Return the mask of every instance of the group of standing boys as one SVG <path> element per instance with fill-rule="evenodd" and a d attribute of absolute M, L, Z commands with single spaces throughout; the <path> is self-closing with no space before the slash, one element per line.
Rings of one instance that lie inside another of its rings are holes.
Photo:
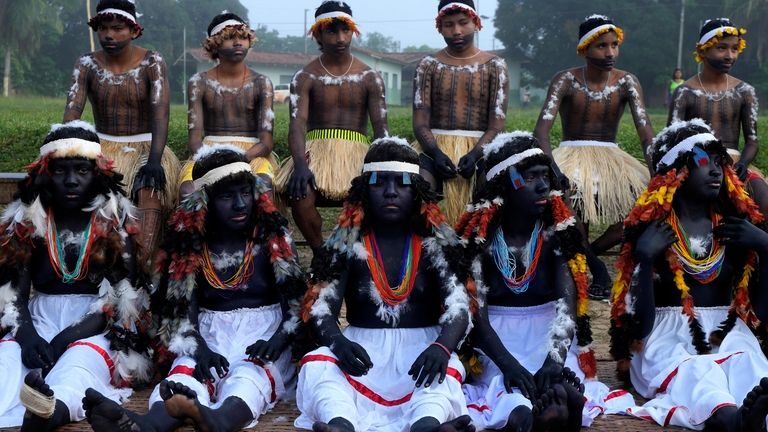
<path fill-rule="evenodd" d="M 253 424 L 280 400 L 294 398 L 301 413 L 295 426 L 320 431 L 471 431 L 477 429 L 573 431 L 590 425 L 600 413 L 626 413 L 667 425 L 726 431 L 764 430 L 768 396 L 768 363 L 761 349 L 768 312 L 768 239 L 761 210 L 768 204 L 768 184 L 749 165 L 757 153 L 757 103 L 753 87 L 727 74 L 744 46 L 743 31 L 722 18 L 703 26 L 696 52 L 704 70 L 675 90 L 668 127 L 654 138 L 637 77 L 613 67 L 625 33 L 604 15 L 589 16 L 580 27 L 577 50 L 587 64 L 555 75 L 534 132 L 504 133 L 508 95 L 505 61 L 474 46 L 473 36 L 482 26 L 472 0 L 439 1 L 436 23 L 447 47 L 419 62 L 414 80 L 413 144 L 388 134 L 383 80 L 349 51 L 358 30 L 347 3 L 323 1 L 310 31 L 322 53 L 294 76 L 290 95 L 289 159 L 280 167 L 273 155 L 272 83 L 244 64 L 255 34 L 239 16 L 223 12 L 210 23 L 203 49 L 219 64 L 189 80 L 189 148 L 194 157 L 182 166 L 166 147 L 170 93 L 162 56 L 131 43 L 143 33 L 132 1 L 101 0 L 90 23 L 103 49 L 83 56 L 76 63 L 63 123 L 52 127 L 15 198 L 0 218 L 0 363 L 8 384 L 0 393 L 0 427 L 21 425 L 24 431 L 50 430 L 86 417 L 95 431 L 171 431 L 188 422 L 205 431 L 234 431 Z M 624 242 L 611 295 L 611 351 L 623 376 L 650 402 L 638 407 L 627 391 L 612 391 L 597 380 L 587 299 L 611 285 L 606 270 L 594 255 L 620 241 L 623 220 Z M 287 222 L 272 201 L 275 194 L 285 196 L 314 256 L 309 278 L 301 269 Z M 614 142 L 624 106 L 629 106 L 645 152 L 647 169 Z M 120 407 L 135 386 L 152 382 L 161 373 L 144 415 Z M 324 242 L 317 204 L 342 203 L 338 224 Z M 590 248 L 583 237 L 592 222 L 614 224 Z M 563 140 L 553 152 L 548 135 L 558 112 L 563 124 Z M 88 98 L 92 104 L 96 128 L 79 120 Z M 735 165 L 733 160 L 742 128 L 746 145 Z M 158 248 L 163 212 L 170 215 Z M 338 326 L 343 302 L 349 326 Z M 366 131 L 369 118 L 374 130 L 371 144 Z"/>

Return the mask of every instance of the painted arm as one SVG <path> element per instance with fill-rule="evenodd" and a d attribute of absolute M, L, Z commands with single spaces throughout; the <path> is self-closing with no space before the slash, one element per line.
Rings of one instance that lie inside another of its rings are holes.
<path fill-rule="evenodd" d="M 636 265 L 630 283 L 630 294 L 634 301 L 634 316 L 639 325 L 639 338 L 644 338 L 649 335 L 653 327 L 655 319 L 655 298 L 653 274 L 654 270 L 654 264 L 657 260 L 662 258 L 671 245 L 677 241 L 677 237 L 670 225 L 663 221 L 655 221 L 648 225 L 638 239 L 633 254 Z"/>
<path fill-rule="evenodd" d="M 30 369 L 34 369 L 41 368 L 45 370 L 50 370 L 55 363 L 56 359 L 55 353 L 52 346 L 38 334 L 33 324 L 32 318 L 28 307 L 29 303 L 31 288 L 31 275 L 28 268 L 20 270 L 17 281 L 17 296 L 14 302 L 14 307 L 18 315 L 15 325 L 15 329 L 12 325 L 11 333 L 15 332 L 14 336 L 21 349 L 21 360 L 24 366 Z"/>
<path fill-rule="evenodd" d="M 202 101 L 205 83 L 204 85 L 202 78 L 199 74 L 195 74 L 190 79 L 188 83 L 188 89 L 187 93 L 188 97 L 188 149 L 191 157 L 195 154 L 202 145 L 202 141 L 204 132 L 205 115 Z"/>
<path fill-rule="evenodd" d="M 685 94 L 686 89 L 682 85 L 677 87 L 673 93 L 669 107 L 667 122 L 667 126 L 675 122 L 687 120 L 688 116 L 687 111 L 687 106 Z"/>
<path fill-rule="evenodd" d="M 516 386 L 524 396 L 533 401 L 536 396 L 536 388 L 532 374 L 524 367 L 518 361 L 504 346 L 496 331 L 492 327 L 489 320 L 487 308 L 487 288 L 484 287 L 483 280 L 481 259 L 479 257 L 473 262 L 472 275 L 478 288 L 478 309 L 473 318 L 474 327 L 472 333 L 472 337 L 475 342 L 476 347 L 480 349 L 493 361 L 503 374 L 505 388 L 510 394 Z"/>
<path fill-rule="evenodd" d="M 72 83 L 67 95 L 67 99 L 63 118 L 63 122 L 67 122 L 73 120 L 80 119 L 84 110 L 87 101 L 88 83 L 88 77 L 89 69 L 83 63 L 84 56 L 76 61 L 72 75 Z"/>
<path fill-rule="evenodd" d="M 363 347 L 345 337 L 338 326 L 338 319 L 349 278 L 349 270 L 344 270 L 338 282 L 334 282 L 322 288 L 317 299 L 313 305 L 310 313 L 315 332 L 321 344 L 328 347 L 338 359 L 338 366 L 344 371 L 353 376 L 361 376 L 374 366 L 369 356 Z"/>
<path fill-rule="evenodd" d="M 294 165 L 294 171 L 288 183 L 286 191 L 290 199 L 297 200 L 306 198 L 309 188 L 317 188 L 314 175 L 309 169 L 306 157 L 306 144 L 305 140 L 309 111 L 309 104 L 310 90 L 313 79 L 311 75 L 301 70 L 295 74 L 290 87 L 289 106 L 290 114 L 288 140 L 289 147 Z"/>
<path fill-rule="evenodd" d="M 262 79 L 262 91 L 255 94 L 258 115 L 257 124 L 259 129 L 258 136 L 259 141 L 247 151 L 247 156 L 249 160 L 259 157 L 269 157 L 274 147 L 273 139 L 274 121 L 275 117 L 273 109 L 273 104 L 274 94 L 273 85 L 270 79 L 265 76 Z"/>
<path fill-rule="evenodd" d="M 161 165 L 161 158 L 167 142 L 169 121 L 170 101 L 170 93 L 166 63 L 158 53 L 153 53 L 150 59 L 150 63 L 147 67 L 147 76 L 150 93 L 150 110 L 151 124 L 150 128 L 152 135 L 150 151 L 146 165 L 142 166 L 137 173 L 133 192 L 148 187 L 158 190 L 164 190 L 166 181 L 165 174 Z"/>
<path fill-rule="evenodd" d="M 550 133 L 564 96 L 566 95 L 569 87 L 572 76 L 570 72 L 559 72 L 552 80 L 543 106 L 534 129 L 534 136 L 538 140 L 540 148 L 548 155 L 552 157 L 552 149 L 549 137 Z M 569 181 L 561 171 L 553 160 L 552 167 L 558 180 L 556 182 L 559 187 L 566 190 L 569 189 Z"/>
<path fill-rule="evenodd" d="M 386 94 L 385 85 L 379 72 L 373 71 L 369 71 L 364 75 L 366 76 L 367 98 L 367 108 L 373 130 L 374 139 L 389 136 L 387 116 Z"/>
<path fill-rule="evenodd" d="M 424 153 L 434 160 L 434 166 L 437 171 L 435 174 L 444 179 L 453 178 L 457 175 L 456 168 L 454 164 L 448 156 L 438 148 L 436 140 L 431 130 L 431 99 L 432 75 L 431 66 L 434 60 L 430 58 L 426 58 L 421 61 L 416 69 L 413 87 L 414 91 L 413 112 L 412 121 L 414 134 L 417 140 L 420 144 Z"/>
<path fill-rule="evenodd" d="M 647 114 L 644 102 L 644 98 L 642 88 L 639 82 L 635 76 L 631 74 L 626 74 L 626 82 L 629 99 L 629 104 L 635 126 L 642 145 L 644 159 L 651 175 L 653 175 L 655 170 L 653 168 L 650 154 L 647 152 L 653 140 L 654 134 L 650 119 Z"/>
<path fill-rule="evenodd" d="M 741 156 L 736 168 L 740 178 L 746 180 L 747 168 L 754 160 L 759 150 L 757 129 L 758 111 L 758 101 L 757 96 L 753 87 L 748 86 L 744 94 L 743 103 L 741 107 L 740 120 L 745 142 Z"/>
<path fill-rule="evenodd" d="M 474 148 L 459 160 L 458 167 L 459 174 L 466 178 L 470 178 L 473 175 L 476 168 L 477 161 L 481 159 L 483 154 L 483 147 L 494 139 L 499 132 L 504 131 L 508 104 L 508 88 L 509 86 L 507 66 L 503 59 L 497 58 L 490 62 L 494 67 L 491 80 L 493 84 L 491 88 L 491 93 L 488 120 L 488 126 L 485 132 L 478 140 Z"/>

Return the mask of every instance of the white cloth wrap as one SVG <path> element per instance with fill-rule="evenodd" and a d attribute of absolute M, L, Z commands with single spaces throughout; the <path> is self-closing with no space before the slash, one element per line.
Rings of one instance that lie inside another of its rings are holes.
<path fill-rule="evenodd" d="M 448 374 L 441 385 L 435 379 L 429 387 L 417 387 L 408 372 L 414 361 L 439 335 L 440 327 L 371 329 L 349 326 L 343 332 L 345 337 L 365 348 L 374 366 L 366 375 L 355 377 L 345 375 L 334 362 L 336 357 L 328 347 L 322 347 L 306 355 L 302 361 L 297 390 L 297 404 L 301 414 L 295 421 L 295 428 L 311 429 L 314 422 L 327 422 L 336 417 L 344 417 L 359 431 L 398 432 L 408 431 L 413 423 L 424 417 L 433 417 L 442 423 L 467 414 L 466 403 L 461 390 L 461 383 L 452 373 L 465 378 L 464 369 L 456 354 L 452 354 L 448 366 Z M 359 388 L 368 388 L 371 393 L 367 396 L 353 386 L 352 381 Z"/>
<path fill-rule="evenodd" d="M 419 174 L 419 165 L 397 161 L 386 161 L 382 162 L 374 162 L 363 164 L 363 172 L 376 172 L 383 171 Z"/>
<path fill-rule="evenodd" d="M 279 328 L 282 318 L 281 306 L 278 304 L 256 308 L 247 308 L 228 311 L 214 311 L 202 309 L 198 317 L 200 334 L 212 351 L 225 357 L 230 364 L 228 373 L 224 378 L 216 380 L 210 388 L 185 371 L 194 370 L 196 362 L 193 358 L 187 356 L 179 357 L 174 361 L 167 380 L 183 384 L 196 392 L 198 401 L 204 406 L 214 409 L 218 409 L 226 398 L 234 396 L 244 401 L 252 411 L 253 420 L 248 427 L 256 426 L 258 417 L 273 407 L 279 400 L 293 398 L 295 386 L 295 368 L 290 360 L 290 350 L 285 350 L 276 361 L 262 365 L 251 362 L 245 352 L 247 347 L 259 340 L 268 340 Z M 158 402 L 162 402 L 157 385 L 148 399 L 149 407 Z M 215 371 L 211 369 L 213 376 L 217 377 Z"/>
<path fill-rule="evenodd" d="M 582 45 L 594 35 L 600 32 L 608 30 L 612 30 L 617 27 L 613 24 L 603 24 L 593 29 L 588 32 L 582 37 L 580 39 L 577 46 L 582 49 Z"/>
<path fill-rule="evenodd" d="M 41 158 L 51 153 L 56 152 L 56 156 L 61 158 L 66 157 L 74 157 L 79 156 L 91 159 L 96 159 L 102 152 L 100 143 L 90 141 L 78 138 L 65 138 L 49 142 L 42 146 L 39 153 Z"/>
<path fill-rule="evenodd" d="M 717 139 L 712 133 L 701 133 L 686 138 L 668 150 L 657 164 L 657 170 L 663 166 L 669 166 L 674 164 L 678 157 L 691 151 L 696 144 L 701 144 L 709 142 L 717 141 Z"/>
<path fill-rule="evenodd" d="M 735 326 L 725 337 L 720 347 L 714 347 L 711 355 L 697 355 L 692 343 L 688 321 L 679 306 L 656 308 L 654 327 L 645 339 L 643 352 L 633 354 L 630 371 L 632 384 L 640 395 L 651 400 L 640 407 L 629 407 L 626 411 L 635 416 L 656 422 L 661 425 L 671 425 L 700 430 L 704 428 L 704 423 L 716 409 L 725 406 L 740 406 L 745 396 L 763 377 L 768 376 L 768 361 L 762 353 L 758 341 L 743 321 L 738 319 Z M 696 314 L 706 335 L 717 329 L 728 313 L 728 306 L 718 307 L 696 307 Z"/>
<path fill-rule="evenodd" d="M 231 175 L 241 172 L 251 172 L 251 167 L 249 163 L 245 162 L 234 162 L 232 163 L 215 168 L 209 171 L 201 177 L 193 181 L 196 190 L 199 190 L 206 186 L 209 186 Z"/>
<path fill-rule="evenodd" d="M 114 142 L 121 143 L 127 143 L 148 142 L 152 141 L 152 133 L 146 133 L 131 135 L 119 136 L 111 135 L 99 132 L 97 134 L 101 140 Z"/>
<path fill-rule="evenodd" d="M 237 20 L 230 19 L 223 22 L 214 27 L 210 32 L 209 37 L 214 36 L 222 31 L 227 27 L 232 26 L 243 26 L 243 25 L 247 26 L 245 23 Z"/>
<path fill-rule="evenodd" d="M 559 147 L 603 147 L 618 148 L 618 144 L 611 142 L 607 142 L 592 140 L 568 140 L 562 141 L 559 145 Z"/>
<path fill-rule="evenodd" d="M 722 26 L 711 30 L 703 35 L 698 42 L 698 45 L 702 45 L 706 43 L 711 39 L 717 35 L 718 33 L 722 32 L 722 34 L 727 34 L 726 31 L 738 33 L 738 29 L 734 27 L 730 26 Z"/>
<path fill-rule="evenodd" d="M 114 8 L 107 8 L 97 13 L 97 15 L 114 14 L 119 15 L 127 19 L 133 23 L 136 24 L 137 22 L 134 16 L 128 12 L 120 9 Z"/>
<path fill-rule="evenodd" d="M 68 348 L 45 378 L 46 382 L 54 392 L 56 398 L 64 402 L 70 410 L 70 421 L 81 421 L 86 416 L 81 402 L 87 388 L 93 388 L 119 404 L 132 394 L 131 388 L 116 388 L 110 383 L 111 375 L 107 361 L 93 346 L 101 349 L 113 363 L 117 354 L 109 349 L 109 341 L 101 334 L 77 342 L 91 344 L 91 346 L 79 345 Z M 96 295 L 51 295 L 36 293 L 29 303 L 29 310 L 36 330 L 41 337 L 49 342 L 64 329 L 76 323 L 89 313 L 92 304 L 98 300 Z M 19 399 L 19 394 L 24 378 L 30 370 L 21 363 L 21 347 L 9 334 L 0 341 L 0 370 L 3 374 L 3 385 L 0 391 L 0 427 L 16 427 L 21 426 L 25 409 Z"/>
<path fill-rule="evenodd" d="M 329 12 L 321 14 L 315 17 L 316 22 L 318 22 L 325 19 L 334 18 L 345 18 L 351 21 L 353 21 L 353 17 L 350 15 L 344 12 L 340 11 L 331 11 L 333 12 Z"/>
<path fill-rule="evenodd" d="M 549 344 L 546 343 L 551 325 L 556 316 L 555 301 L 540 305 L 525 307 L 488 306 L 488 313 L 491 326 L 495 330 L 505 347 L 523 367 L 533 375 L 539 370 L 547 357 Z M 503 374 L 490 358 L 481 355 L 479 359 L 483 369 L 481 376 L 473 377 L 463 387 L 469 410 L 469 414 L 478 430 L 489 429 L 500 429 L 506 426 L 510 411 L 519 406 L 532 407 L 531 403 L 516 387 L 511 394 L 506 391 Z M 585 404 L 582 413 L 582 426 L 590 426 L 597 416 L 606 410 L 605 400 L 609 393 L 608 387 L 597 379 L 585 380 L 585 375 L 578 365 L 577 348 L 575 340 L 571 345 L 564 365 L 571 369 L 585 385 Z"/>

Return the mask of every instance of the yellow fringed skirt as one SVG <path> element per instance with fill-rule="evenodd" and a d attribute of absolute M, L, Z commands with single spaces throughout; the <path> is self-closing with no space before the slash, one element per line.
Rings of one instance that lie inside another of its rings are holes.
<path fill-rule="evenodd" d="M 309 131 L 306 136 L 306 156 L 310 171 L 314 174 L 319 193 L 327 199 L 336 201 L 343 200 L 347 195 L 353 179 L 361 174 L 364 159 L 369 147 L 369 139 L 364 135 L 353 131 L 335 130 L 317 130 Z M 279 193 L 284 193 L 294 170 L 294 163 L 291 157 L 283 162 L 275 179 L 275 190 Z"/>
<path fill-rule="evenodd" d="M 233 145 L 243 150 L 247 151 L 252 147 L 259 142 L 258 138 L 251 137 L 231 136 L 205 136 L 203 139 L 203 145 L 228 144 Z M 251 168 L 253 175 L 266 175 L 273 179 L 279 166 L 277 155 L 273 152 L 267 157 L 257 157 L 250 161 Z M 194 160 L 188 160 L 184 162 L 179 175 L 178 184 L 180 185 L 187 181 L 192 181 L 192 172 L 194 165 Z"/>
<path fill-rule="evenodd" d="M 595 141 L 563 141 L 558 148 L 553 150 L 553 157 L 559 168 L 571 181 L 571 204 L 586 223 L 612 224 L 623 220 L 632 208 L 637 198 L 647 186 L 650 178 L 648 170 L 645 165 L 612 143 Z"/>
<path fill-rule="evenodd" d="M 474 183 L 474 176 L 468 180 L 459 175 L 451 179 L 443 179 L 443 200 L 440 204 L 449 224 L 453 226 L 466 209 L 466 205 L 470 202 Z M 457 167 L 460 159 L 473 149 L 484 132 L 480 131 L 465 131 L 461 130 L 453 131 L 436 129 L 432 131 L 439 149 L 448 156 Z M 423 152 L 421 145 L 416 141 L 411 145 L 419 152 Z"/>
<path fill-rule="evenodd" d="M 136 175 L 139 169 L 147 163 L 151 147 L 151 133 L 128 136 L 115 136 L 104 134 L 99 134 L 103 154 L 107 156 L 113 160 L 115 170 L 124 176 L 123 182 L 126 186 L 126 193 L 131 194 Z M 176 204 L 178 186 L 177 181 L 180 168 L 180 162 L 174 153 L 166 145 L 161 158 L 161 165 L 165 174 L 166 180 L 165 188 L 161 191 L 161 202 L 164 210 L 172 210 Z"/>

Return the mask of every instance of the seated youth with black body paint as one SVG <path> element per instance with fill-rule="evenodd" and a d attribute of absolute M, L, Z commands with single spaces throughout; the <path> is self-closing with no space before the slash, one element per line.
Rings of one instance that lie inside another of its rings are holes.
<path fill-rule="evenodd" d="M 635 127 L 643 149 L 649 146 L 653 137 L 653 130 L 644 105 L 642 88 L 638 79 L 632 73 L 614 68 L 625 36 L 623 30 L 604 15 L 591 15 L 580 24 L 577 52 L 585 61 L 585 65 L 558 72 L 550 83 L 548 93 L 535 127 L 534 134 L 544 151 L 554 159 L 558 188 L 570 188 L 569 203 L 585 226 L 584 235 L 587 239 L 590 224 L 610 225 L 605 232 L 593 242 L 587 252 L 588 265 L 593 278 L 589 294 L 597 298 L 607 298 L 611 283 L 607 269 L 597 255 L 621 243 L 621 222 L 632 207 L 636 198 L 648 183 L 649 171 L 642 163 L 619 147 L 617 136 L 620 122 L 626 107 L 630 110 Z M 562 124 L 563 135 L 558 147 L 552 150 L 550 134 L 558 113 Z"/>
<path fill-rule="evenodd" d="M 765 431 L 765 418 L 768 411 L 768 362 L 753 332 L 768 318 L 768 268 L 764 264 L 768 258 L 768 235 L 765 231 L 764 218 L 740 181 L 723 144 L 703 120 L 674 123 L 659 133 L 650 150 L 656 174 L 624 223 L 625 240 L 617 267 L 619 272 L 612 293 L 611 330 L 611 353 L 618 362 L 619 372 L 629 377 L 638 394 L 651 400 L 642 406 L 630 406 L 625 409 L 629 414 L 653 420 L 660 424 L 718 431 Z"/>
<path fill-rule="evenodd" d="M 466 334 L 470 317 L 469 296 L 448 267 L 444 251 L 457 252 L 458 239 L 445 221 L 428 183 L 419 175 L 418 154 L 402 139 L 393 137 L 374 141 L 365 159 L 361 175 L 354 179 L 337 225 L 317 258 L 301 317 L 312 324 L 322 347 L 304 356 L 297 391 L 297 404 L 302 414 L 295 422 L 296 427 L 318 431 L 438 431 L 472 431 L 460 385 L 466 373 L 454 351 Z M 348 327 L 341 331 L 337 323 L 343 300 L 346 305 Z"/>
<path fill-rule="evenodd" d="M 158 256 L 159 292 L 166 295 L 157 331 L 164 348 L 177 355 L 167 378 L 156 387 L 149 399 L 150 411 L 144 416 L 125 410 L 91 390 L 84 401 L 90 423 L 96 431 L 128 430 L 135 426 L 143 430 L 174 430 L 190 419 L 199 430 L 234 431 L 248 426 L 275 405 L 295 383 L 295 370 L 290 361 L 290 343 L 298 328 L 300 302 L 306 287 L 288 231 L 287 221 L 278 212 L 269 197 L 269 188 L 253 175 L 244 150 L 230 145 L 204 146 L 197 152 L 193 174 L 196 191 L 186 197 L 169 221 L 170 232 Z"/>
<path fill-rule="evenodd" d="M 757 128 L 758 116 L 758 100 L 754 87 L 729 74 L 739 56 L 746 46 L 745 29 L 737 27 L 726 17 L 706 21 L 700 31 L 695 53 L 696 62 L 702 64 L 702 70 L 679 86 L 673 95 L 669 110 L 668 123 L 700 118 L 710 123 L 716 135 L 726 148 L 729 154 L 734 160 L 734 168 L 742 181 L 746 183 L 749 191 L 764 213 L 768 210 L 768 185 L 760 172 L 750 165 L 757 155 L 759 148 Z M 744 144 L 743 151 L 739 151 L 740 134 L 744 132 Z"/>
<path fill-rule="evenodd" d="M 596 379 L 596 367 L 588 315 L 586 262 L 583 243 L 573 215 L 564 203 L 559 192 L 550 189 L 554 177 L 551 158 L 540 149 L 537 141 L 528 131 L 499 134 L 485 149 L 486 184 L 455 227 L 465 246 L 464 271 L 468 286 L 476 286 L 479 307 L 475 316 L 472 337 L 473 345 L 482 352 L 479 359 L 482 372 L 470 378 L 464 388 L 473 422 L 479 429 L 525 430 L 577 430 L 583 425 L 588 426 L 604 410 L 603 401 L 609 390 Z"/>
<path fill-rule="evenodd" d="M 146 338 L 135 332 L 141 329 L 148 295 L 143 288 L 146 277 L 136 270 L 136 211 L 122 189 L 122 176 L 112 170 L 112 161 L 104 156 L 93 125 L 80 121 L 73 121 L 54 126 L 45 139 L 38 159 L 27 167 L 28 175 L 20 184 L 17 199 L 7 207 L 0 221 L 0 272 L 10 280 L 0 288 L 0 330 L 7 333 L 0 341 L 0 368 L 3 374 L 3 386 L 0 392 L 0 427 L 21 426 L 22 431 L 45 431 L 86 418 L 80 401 L 89 386 L 97 388 L 117 405 L 133 393 L 128 385 L 149 381 L 151 364 L 146 354 Z"/>

